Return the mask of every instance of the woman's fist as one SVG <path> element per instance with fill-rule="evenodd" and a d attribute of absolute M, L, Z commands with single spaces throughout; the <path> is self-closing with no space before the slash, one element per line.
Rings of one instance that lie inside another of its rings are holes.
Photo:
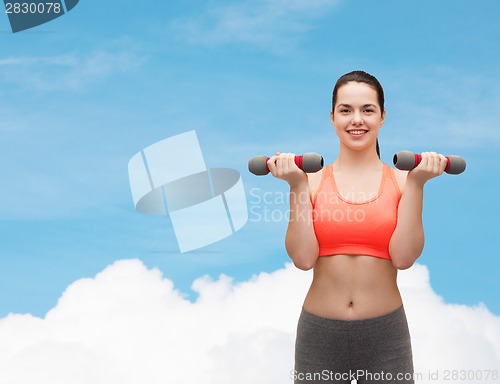
<path fill-rule="evenodd" d="M 302 182 L 307 182 L 307 177 L 306 173 L 297 166 L 295 162 L 295 155 L 291 153 L 281 153 L 277 152 L 274 156 L 270 157 L 267 163 L 268 168 L 273 176 L 288 182 L 292 186 L 298 184 Z"/>

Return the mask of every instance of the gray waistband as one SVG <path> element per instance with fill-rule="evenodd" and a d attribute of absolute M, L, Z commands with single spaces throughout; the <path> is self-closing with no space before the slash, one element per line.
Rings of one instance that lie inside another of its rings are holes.
<path fill-rule="evenodd" d="M 398 323 L 402 320 L 406 322 L 406 317 L 404 307 L 402 306 L 391 313 L 372 318 L 357 320 L 344 320 L 321 317 L 308 312 L 303 309 L 300 316 L 300 320 L 304 321 L 328 328 L 345 329 L 362 328 L 371 327 L 380 325 L 387 326 Z"/>

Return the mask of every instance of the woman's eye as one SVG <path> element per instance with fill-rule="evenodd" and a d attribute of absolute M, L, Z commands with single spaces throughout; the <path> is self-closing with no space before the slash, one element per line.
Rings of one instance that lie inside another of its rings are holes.
<path fill-rule="evenodd" d="M 349 113 L 349 110 L 347 109 L 341 109 L 340 112 L 343 113 Z"/>
<path fill-rule="evenodd" d="M 374 113 L 374 110 L 372 109 L 366 109 L 365 112 L 368 113 Z"/>

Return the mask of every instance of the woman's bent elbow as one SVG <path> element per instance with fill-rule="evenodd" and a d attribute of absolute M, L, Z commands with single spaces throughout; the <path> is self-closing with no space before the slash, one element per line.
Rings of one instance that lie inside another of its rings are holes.
<path fill-rule="evenodd" d="M 304 270 L 309 270 L 315 266 L 317 258 L 319 253 L 319 249 L 316 242 L 312 243 L 304 244 L 306 243 L 299 244 L 287 241 L 286 240 L 285 247 L 287 252 L 294 265 L 299 269 Z"/>
<path fill-rule="evenodd" d="M 299 269 L 306 271 L 311 269 L 315 266 L 318 256 L 318 252 L 310 251 L 306 252 L 305 251 L 298 253 L 290 253 L 289 251 L 289 256 L 292 260 L 295 266 Z"/>
<path fill-rule="evenodd" d="M 408 269 L 414 264 L 415 260 L 411 259 L 399 258 L 392 258 L 392 263 L 395 268 L 399 270 L 404 270 Z"/>
<path fill-rule="evenodd" d="M 292 259 L 294 265 L 299 269 L 305 271 L 307 271 L 313 268 L 316 260 L 313 261 L 309 260 L 300 260 Z"/>

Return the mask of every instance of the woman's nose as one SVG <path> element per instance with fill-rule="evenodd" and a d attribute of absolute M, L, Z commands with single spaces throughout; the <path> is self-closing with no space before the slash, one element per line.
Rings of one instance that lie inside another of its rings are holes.
<path fill-rule="evenodd" d="M 363 124 L 363 120 L 360 112 L 354 112 L 352 119 L 352 124 L 354 125 L 358 125 Z"/>

